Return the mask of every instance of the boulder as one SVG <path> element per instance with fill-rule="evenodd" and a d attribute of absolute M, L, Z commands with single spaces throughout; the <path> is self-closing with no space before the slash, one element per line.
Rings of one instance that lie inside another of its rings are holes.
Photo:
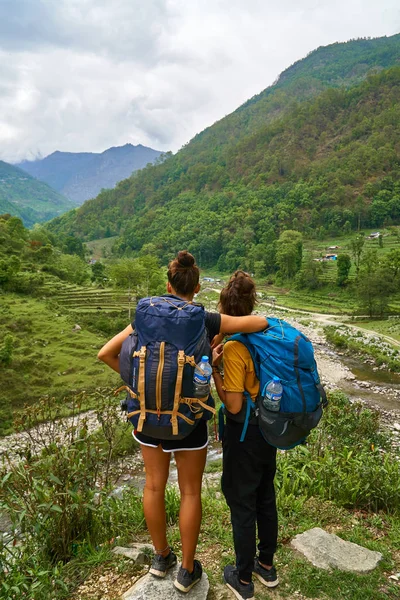
<path fill-rule="evenodd" d="M 330 534 L 319 528 L 314 528 L 296 536 L 291 542 L 291 546 L 303 554 L 313 565 L 326 570 L 333 568 L 351 572 L 364 573 L 372 571 L 378 564 L 382 558 L 382 554 L 378 552 L 369 550 L 354 543 L 343 540 L 334 534 Z"/>
<path fill-rule="evenodd" d="M 124 556 L 132 560 L 137 564 L 141 565 L 150 564 L 153 553 L 152 547 L 147 544 L 141 544 L 131 544 L 131 547 L 126 548 L 118 546 L 114 547 L 112 551 L 115 554 Z"/>
<path fill-rule="evenodd" d="M 140 579 L 126 592 L 122 595 L 121 600 L 149 600 L 153 599 L 172 600 L 181 600 L 184 595 L 174 587 L 173 582 L 175 579 L 179 566 L 177 565 L 172 569 L 169 570 L 165 578 L 157 578 L 150 574 L 146 575 Z M 209 580 L 204 570 L 202 578 L 190 591 L 190 600 L 206 600 L 209 588 Z"/>
<path fill-rule="evenodd" d="M 81 329 L 81 327 L 77 324 L 76 323 L 72 329 L 72 331 L 77 332 L 75 331 L 80 331 Z"/>

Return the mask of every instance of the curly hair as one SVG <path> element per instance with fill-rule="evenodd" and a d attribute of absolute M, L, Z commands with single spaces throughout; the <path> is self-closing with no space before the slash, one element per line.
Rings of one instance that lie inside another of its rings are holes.
<path fill-rule="evenodd" d="M 251 314 L 257 301 L 255 283 L 248 273 L 238 269 L 231 277 L 227 285 L 221 290 L 219 302 L 219 308 L 221 313 L 233 316 L 245 316 Z"/>

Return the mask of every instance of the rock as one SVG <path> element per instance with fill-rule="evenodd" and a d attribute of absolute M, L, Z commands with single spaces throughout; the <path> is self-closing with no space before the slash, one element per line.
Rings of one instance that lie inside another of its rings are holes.
<path fill-rule="evenodd" d="M 72 331 L 80 331 L 81 329 L 81 327 L 77 324 L 76 323 L 72 329 Z"/>
<path fill-rule="evenodd" d="M 151 546 L 146 544 L 133 544 L 128 548 L 117 546 L 112 549 L 113 554 L 122 555 L 132 560 L 137 564 L 141 565 L 150 564 L 153 553 Z"/>
<path fill-rule="evenodd" d="M 393 425 L 393 429 L 397 431 L 400 431 L 400 424 L 396 422 Z"/>
<path fill-rule="evenodd" d="M 174 587 L 173 582 L 175 580 L 179 565 L 167 572 L 166 578 L 156 578 L 149 573 L 140 579 L 126 592 L 122 595 L 121 600 L 150 600 L 154 599 L 171 600 L 182 600 L 183 594 Z M 190 590 L 190 600 L 206 600 L 209 588 L 209 582 L 206 573 L 203 571 L 202 579 Z"/>
<path fill-rule="evenodd" d="M 214 596 L 216 600 L 232 600 L 233 597 L 232 594 L 226 586 L 221 584 L 218 584 L 213 587 Z"/>
<path fill-rule="evenodd" d="M 300 552 L 315 566 L 328 570 L 332 568 L 336 568 L 345 571 L 364 573 L 371 571 L 375 568 L 382 558 L 382 554 L 375 551 L 371 551 L 356 544 L 345 541 L 333 534 L 329 534 L 320 528 L 314 528 L 296 536 L 291 543 L 292 547 Z"/>

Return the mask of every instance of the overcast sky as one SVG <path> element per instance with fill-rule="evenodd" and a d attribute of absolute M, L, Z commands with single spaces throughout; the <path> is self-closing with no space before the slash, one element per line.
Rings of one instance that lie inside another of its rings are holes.
<path fill-rule="evenodd" d="M 110 146 L 139 143 L 161 150 L 177 150 L 198 132 L 232 111 L 249 98 L 269 86 L 285 68 L 319 46 L 358 37 L 391 35 L 400 32 L 400 0 L 240 0 L 0 0 L 0 158 L 10 162 L 47 155 L 56 150 L 101 152 Z"/>

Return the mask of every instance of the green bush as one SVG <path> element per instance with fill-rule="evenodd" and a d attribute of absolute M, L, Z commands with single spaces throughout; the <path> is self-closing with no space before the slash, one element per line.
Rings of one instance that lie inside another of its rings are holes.
<path fill-rule="evenodd" d="M 390 513 L 398 513 L 400 509 L 400 462 L 394 459 L 390 447 L 390 435 L 379 431 L 379 414 L 363 407 L 359 404 L 351 404 L 344 394 L 338 392 L 330 395 L 330 404 L 319 426 L 309 437 L 307 445 L 302 445 L 291 451 L 279 454 L 276 484 L 279 491 L 278 500 L 282 509 L 292 507 L 304 500 L 314 496 L 333 501 L 341 506 L 349 508 L 360 508 L 371 511 L 385 510 Z"/>

